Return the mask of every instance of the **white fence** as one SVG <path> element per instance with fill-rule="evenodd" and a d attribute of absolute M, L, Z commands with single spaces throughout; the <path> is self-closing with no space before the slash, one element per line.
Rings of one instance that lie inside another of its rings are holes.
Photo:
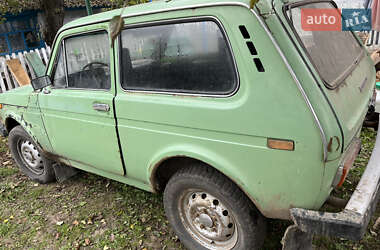
<path fill-rule="evenodd" d="M 36 52 L 37 54 L 45 65 L 47 64 L 50 56 L 51 51 L 49 46 L 47 46 L 46 49 L 44 48 L 32 50 L 32 51 L 15 54 L 5 56 L 0 58 L 0 93 L 7 91 L 14 88 L 19 87 L 19 85 L 10 71 L 7 66 L 6 61 L 12 59 L 19 59 L 20 62 L 23 68 L 30 78 L 31 79 L 35 78 L 35 74 L 32 68 L 29 64 L 25 57 L 26 54 L 32 52 Z"/>

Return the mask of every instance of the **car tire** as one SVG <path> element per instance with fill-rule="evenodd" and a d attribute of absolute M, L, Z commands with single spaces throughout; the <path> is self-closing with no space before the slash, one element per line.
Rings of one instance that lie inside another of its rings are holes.
<path fill-rule="evenodd" d="M 266 230 L 266 220 L 247 197 L 233 182 L 217 171 L 203 164 L 199 164 L 186 168 L 180 170 L 171 177 L 165 188 L 164 195 L 164 206 L 167 217 L 177 235 L 183 244 L 189 249 L 232 249 L 236 250 L 255 249 L 260 249 L 264 241 Z"/>
<path fill-rule="evenodd" d="M 53 162 L 43 156 L 39 150 L 35 142 L 25 130 L 19 125 L 14 128 L 10 131 L 8 141 L 10 150 L 14 160 L 24 174 L 25 174 L 32 180 L 43 184 L 55 181 L 56 180 L 54 170 L 52 166 Z"/>

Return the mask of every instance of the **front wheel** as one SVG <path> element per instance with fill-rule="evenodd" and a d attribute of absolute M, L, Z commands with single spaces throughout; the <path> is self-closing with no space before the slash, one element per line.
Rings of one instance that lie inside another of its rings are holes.
<path fill-rule="evenodd" d="M 12 155 L 16 163 L 22 171 L 31 179 L 40 183 L 46 183 L 51 182 L 55 180 L 55 175 L 54 170 L 52 166 L 52 162 L 44 157 L 41 153 L 33 140 L 25 130 L 19 125 L 12 129 L 9 135 L 9 147 Z"/>
<path fill-rule="evenodd" d="M 232 249 L 236 250 L 251 249 L 260 249 L 265 236 L 266 227 L 266 223 L 265 219 L 245 195 L 234 183 L 218 172 L 206 166 L 198 165 L 178 171 L 169 181 L 164 192 L 164 204 L 166 215 L 174 230 L 183 244 L 189 249 Z"/>

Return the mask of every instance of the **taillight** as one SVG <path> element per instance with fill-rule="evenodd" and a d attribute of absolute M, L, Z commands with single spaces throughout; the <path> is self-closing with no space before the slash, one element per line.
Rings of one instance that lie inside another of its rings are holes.
<path fill-rule="evenodd" d="M 346 152 L 343 161 L 343 165 L 339 167 L 334 180 L 333 185 L 338 188 L 342 186 L 349 172 L 353 165 L 356 158 L 360 151 L 361 147 L 361 142 L 359 138 L 355 138 L 351 143 L 348 150 Z"/>

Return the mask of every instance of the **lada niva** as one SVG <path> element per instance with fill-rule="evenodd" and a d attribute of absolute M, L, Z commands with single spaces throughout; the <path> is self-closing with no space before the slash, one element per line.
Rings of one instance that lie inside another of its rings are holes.
<path fill-rule="evenodd" d="M 360 149 L 359 134 L 367 111 L 373 100 L 375 73 L 372 60 L 353 31 L 304 31 L 301 25 L 301 9 L 337 9 L 333 1 L 261 0 L 254 5 L 249 0 L 192 0 L 170 1 L 166 0 L 115 10 L 78 19 L 63 26 L 57 34 L 45 76 L 33 80 L 31 85 L 14 89 L 0 95 L 0 115 L 3 126 L 2 133 L 9 136 L 9 146 L 15 161 L 23 172 L 36 182 L 47 183 L 56 180 L 65 170 L 56 171 L 57 166 L 68 166 L 97 174 L 151 192 L 163 192 L 163 202 L 168 219 L 184 245 L 190 249 L 256 249 L 261 247 L 265 233 L 266 218 L 293 220 L 298 232 L 361 239 L 377 201 L 380 175 L 380 149 L 377 141 L 373 154 L 358 186 L 343 211 L 336 213 L 319 212 L 332 190 L 343 183 Z M 111 20 L 120 14 L 123 22 L 115 38 Z"/>

